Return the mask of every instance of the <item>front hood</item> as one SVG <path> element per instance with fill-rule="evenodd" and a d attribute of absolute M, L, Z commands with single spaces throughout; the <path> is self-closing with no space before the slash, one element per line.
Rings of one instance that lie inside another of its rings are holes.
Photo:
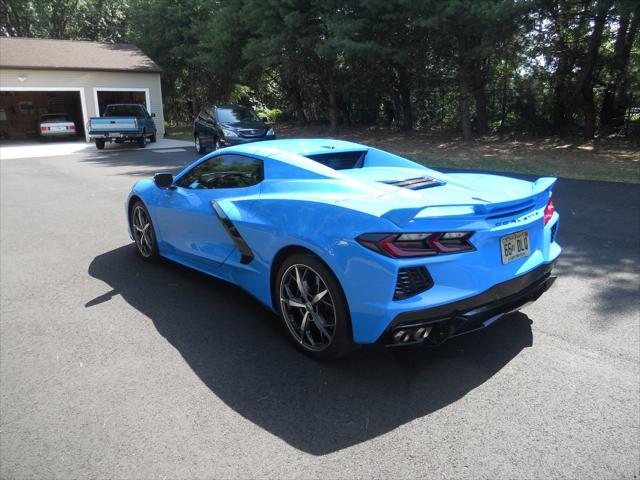
<path fill-rule="evenodd" d="M 266 127 L 264 123 L 260 122 L 243 121 L 239 122 L 225 123 L 220 125 L 225 128 L 242 129 L 247 129 L 266 130 Z"/>

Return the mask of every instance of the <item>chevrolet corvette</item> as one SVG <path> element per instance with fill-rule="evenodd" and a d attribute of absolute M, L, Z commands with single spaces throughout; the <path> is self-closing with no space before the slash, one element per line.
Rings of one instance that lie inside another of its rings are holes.
<path fill-rule="evenodd" d="M 555 281 L 552 269 L 561 249 L 556 240 L 560 218 L 552 203 L 552 190 L 556 179 L 544 177 L 532 182 L 502 176 L 473 173 L 443 173 L 379 149 L 345 141 L 318 139 L 263 141 L 220 149 L 195 162 L 177 175 L 163 172 L 134 184 L 125 204 L 130 233 L 141 259 L 153 262 L 165 258 L 238 285 L 278 315 L 296 347 L 316 358 L 336 358 L 360 345 L 380 342 L 387 346 L 438 345 L 450 338 L 486 327 L 498 319 L 540 297 Z"/>

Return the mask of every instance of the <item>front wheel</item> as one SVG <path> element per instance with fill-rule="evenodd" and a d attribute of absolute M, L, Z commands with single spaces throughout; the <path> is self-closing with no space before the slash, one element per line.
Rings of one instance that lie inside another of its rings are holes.
<path fill-rule="evenodd" d="M 198 154 L 202 154 L 206 153 L 206 149 L 203 144 L 199 135 L 197 133 L 194 137 L 194 145 L 196 150 Z"/>
<path fill-rule="evenodd" d="M 331 270 L 317 257 L 305 254 L 295 254 L 285 260 L 279 268 L 276 285 L 276 305 L 288 331 L 296 346 L 306 354 L 319 359 L 332 359 L 345 355 L 354 349 L 350 317 L 346 299 L 339 283 Z"/>
<path fill-rule="evenodd" d="M 145 206 L 141 201 L 137 201 L 132 207 L 130 215 L 130 229 L 135 241 L 138 253 L 146 262 L 156 262 L 159 258 L 159 250 L 157 244 L 155 232 L 151 218 L 148 211 Z"/>
<path fill-rule="evenodd" d="M 157 139 L 157 134 L 155 131 L 150 137 L 150 143 L 156 143 Z"/>

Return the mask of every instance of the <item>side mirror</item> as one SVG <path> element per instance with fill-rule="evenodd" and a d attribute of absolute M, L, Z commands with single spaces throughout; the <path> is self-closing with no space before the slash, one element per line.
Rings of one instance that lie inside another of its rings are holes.
<path fill-rule="evenodd" d="M 150 115 L 151 117 L 155 117 L 156 115 L 156 114 L 152 112 Z"/>
<path fill-rule="evenodd" d="M 170 173 L 156 173 L 154 176 L 154 183 L 160 188 L 170 188 L 173 184 L 173 175 Z"/>

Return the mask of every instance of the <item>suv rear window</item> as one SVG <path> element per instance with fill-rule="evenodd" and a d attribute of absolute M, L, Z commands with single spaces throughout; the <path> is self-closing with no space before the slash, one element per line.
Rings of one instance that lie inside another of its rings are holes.
<path fill-rule="evenodd" d="M 354 152 L 340 152 L 326 153 L 311 155 L 306 155 L 306 157 L 331 168 L 335 170 L 339 170 L 361 168 L 363 167 L 367 151 L 356 151 Z"/>

